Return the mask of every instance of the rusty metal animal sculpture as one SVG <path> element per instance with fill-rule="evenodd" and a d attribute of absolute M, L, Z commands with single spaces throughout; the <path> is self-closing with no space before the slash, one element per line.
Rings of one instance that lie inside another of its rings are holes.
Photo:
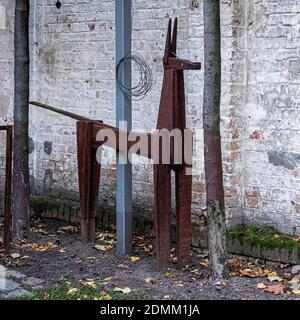
<path fill-rule="evenodd" d="M 183 161 L 178 165 L 174 164 L 174 150 L 171 150 L 171 164 L 154 164 L 155 211 L 157 260 L 160 267 L 164 267 L 169 264 L 170 254 L 170 237 L 171 215 L 171 170 L 175 170 L 176 194 L 176 222 L 177 244 L 177 256 L 180 264 L 186 263 L 190 254 L 191 232 L 191 213 L 192 179 L 191 175 L 186 174 L 187 165 Z M 165 51 L 165 55 L 163 60 L 164 68 L 164 78 L 157 125 L 157 129 L 167 129 L 170 131 L 177 129 L 181 130 L 183 137 L 183 132 L 186 127 L 185 97 L 184 80 L 184 70 L 199 70 L 202 64 L 180 59 L 176 56 L 177 42 L 177 33 L 178 23 L 176 18 L 174 24 L 173 34 L 171 36 L 172 22 L 170 18 L 168 29 Z"/>
<path fill-rule="evenodd" d="M 97 161 L 96 155 L 98 147 L 104 144 L 119 151 L 127 151 L 139 140 L 128 142 L 125 148 L 120 143 L 121 130 L 109 125 L 37 102 L 31 102 L 33 105 L 59 113 L 77 120 L 77 142 L 81 216 L 81 238 L 83 242 L 94 241 L 95 237 L 95 225 L 99 190 L 101 166 Z M 174 153 L 171 149 L 171 164 L 163 164 L 161 157 L 154 167 L 155 214 L 156 243 L 157 259 L 159 267 L 165 267 L 169 264 L 170 252 L 171 202 L 171 170 L 175 170 L 176 180 L 176 201 L 178 258 L 180 264 L 184 264 L 188 259 L 190 251 L 191 233 L 191 199 L 192 177 L 186 174 L 187 165 L 184 160 L 178 165 L 174 163 Z M 157 125 L 157 129 L 166 129 L 170 131 L 177 128 L 183 132 L 186 127 L 184 81 L 184 70 L 197 70 L 201 68 L 201 64 L 178 58 L 176 54 L 177 40 L 177 18 L 174 24 L 173 37 L 171 33 L 172 21 L 169 22 L 164 60 L 164 78 Z M 99 142 L 96 138 L 98 133 L 102 129 L 110 129 L 114 131 L 116 139 L 111 145 L 106 141 Z M 151 148 L 142 151 L 138 149 L 135 153 L 145 157 L 152 158 Z M 145 135 L 150 147 L 154 135 L 147 133 L 134 133 L 138 137 Z"/>

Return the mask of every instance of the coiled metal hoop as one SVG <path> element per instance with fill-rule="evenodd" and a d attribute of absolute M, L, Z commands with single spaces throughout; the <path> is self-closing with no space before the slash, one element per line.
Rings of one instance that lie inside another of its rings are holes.
<path fill-rule="evenodd" d="M 152 71 L 150 67 L 143 57 L 137 54 L 132 55 L 128 55 L 122 58 L 117 65 L 116 70 L 116 76 L 117 82 L 119 86 L 125 95 L 132 100 L 137 101 L 144 99 L 144 98 L 151 89 L 153 84 L 153 78 Z M 123 72 L 123 68 L 120 67 L 125 63 L 129 61 L 135 63 L 139 73 L 139 80 L 136 85 L 130 88 L 126 87 L 122 82 Z"/>

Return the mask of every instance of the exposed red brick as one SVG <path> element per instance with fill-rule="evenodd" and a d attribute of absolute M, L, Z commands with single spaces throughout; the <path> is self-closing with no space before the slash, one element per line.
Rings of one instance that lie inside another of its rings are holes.
<path fill-rule="evenodd" d="M 245 203 L 247 207 L 256 208 L 258 207 L 259 199 L 258 197 L 246 196 Z"/>
<path fill-rule="evenodd" d="M 237 191 L 236 187 L 225 187 L 224 189 L 224 193 L 225 197 L 232 197 L 237 195 Z"/>
<path fill-rule="evenodd" d="M 236 139 L 239 138 L 239 131 L 238 130 L 234 130 L 232 133 L 232 139 Z"/>
<path fill-rule="evenodd" d="M 227 144 L 228 150 L 235 151 L 239 151 L 240 149 L 240 147 L 238 143 L 236 142 L 231 142 Z"/>
<path fill-rule="evenodd" d="M 250 134 L 249 138 L 253 140 L 260 140 L 261 138 L 261 134 L 257 131 L 255 131 L 251 134 Z"/>
<path fill-rule="evenodd" d="M 204 193 L 206 191 L 205 188 L 204 184 L 202 183 L 194 183 L 193 186 L 193 191 L 199 193 Z"/>

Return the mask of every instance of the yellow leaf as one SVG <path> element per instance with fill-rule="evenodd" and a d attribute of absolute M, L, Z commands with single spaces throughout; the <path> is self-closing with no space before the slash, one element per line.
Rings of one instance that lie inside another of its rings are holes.
<path fill-rule="evenodd" d="M 140 259 L 140 257 L 135 256 L 131 256 L 130 259 L 132 262 L 138 262 Z"/>
<path fill-rule="evenodd" d="M 193 273 L 195 275 L 199 275 L 199 270 L 198 269 L 194 269 L 190 272 Z"/>
<path fill-rule="evenodd" d="M 80 230 L 76 227 L 72 226 L 66 226 L 64 227 L 60 227 L 57 231 L 57 233 L 61 234 L 64 233 L 69 233 L 71 234 L 76 233 Z"/>
<path fill-rule="evenodd" d="M 293 290 L 292 293 L 296 295 L 300 295 L 300 289 L 296 290 Z"/>
<path fill-rule="evenodd" d="M 175 277 L 174 273 L 170 271 L 167 271 L 163 274 L 167 277 L 170 278 L 174 278 Z"/>
<path fill-rule="evenodd" d="M 47 242 L 45 243 L 38 243 L 30 244 L 29 246 L 37 251 L 43 252 L 44 251 L 52 249 L 58 247 L 51 242 Z"/>
<path fill-rule="evenodd" d="M 209 259 L 203 259 L 200 263 L 200 265 L 205 266 L 203 267 L 208 267 L 209 265 Z"/>
<path fill-rule="evenodd" d="M 87 282 L 83 282 L 83 285 L 88 288 L 95 289 L 97 288 L 97 286 L 95 282 L 93 281 L 85 281 Z"/>
<path fill-rule="evenodd" d="M 41 228 L 39 227 L 34 227 L 36 228 L 32 228 L 31 231 L 34 233 L 38 233 L 44 235 L 48 235 L 48 232 L 47 232 Z"/>
<path fill-rule="evenodd" d="M 122 292 L 124 294 L 128 294 L 132 291 L 129 287 L 121 288 L 117 287 L 112 290 L 115 292 Z"/>
<path fill-rule="evenodd" d="M 112 277 L 108 277 L 104 279 L 102 280 L 104 281 L 110 281 L 114 278 Z"/>
<path fill-rule="evenodd" d="M 77 293 L 78 291 L 78 289 L 76 288 L 72 288 L 68 290 L 67 294 L 69 295 L 73 295 Z"/>
<path fill-rule="evenodd" d="M 112 300 L 113 298 L 109 295 L 104 295 L 106 296 L 102 296 L 97 300 Z"/>
<path fill-rule="evenodd" d="M 280 277 L 278 276 L 268 276 L 268 280 L 271 282 L 276 282 L 274 281 L 278 282 L 282 282 L 284 280 Z"/>
<path fill-rule="evenodd" d="M 107 251 L 107 249 L 105 245 L 95 245 L 94 248 L 99 251 Z"/>

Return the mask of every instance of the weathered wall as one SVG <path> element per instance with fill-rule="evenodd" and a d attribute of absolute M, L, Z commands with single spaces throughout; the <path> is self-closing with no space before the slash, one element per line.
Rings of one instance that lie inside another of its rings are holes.
<path fill-rule="evenodd" d="M 300 108 L 299 94 L 300 90 L 300 0 L 284 0 L 282 1 L 249 1 L 248 9 L 247 64 L 247 88 L 245 110 L 244 163 L 244 214 L 245 222 L 252 223 L 256 221 L 277 226 L 281 231 L 300 234 Z"/>
<path fill-rule="evenodd" d="M 295 0 L 273 1 L 222 0 L 221 7 L 223 76 L 222 81 L 222 133 L 225 189 L 228 221 L 231 225 L 242 222 L 272 224 L 289 233 L 300 233 L 299 208 L 300 204 L 299 161 L 299 120 L 297 94 L 299 87 L 299 18 L 300 2 Z M 31 98 L 111 123 L 115 125 L 114 39 L 115 35 L 114 12 L 114 1 L 98 0 L 64 0 L 59 11 L 55 6 L 55 0 L 32 1 L 31 48 L 32 53 L 31 74 Z M 155 128 L 163 74 L 162 61 L 167 21 L 169 17 L 179 17 L 179 55 L 203 62 L 203 28 L 202 1 L 193 0 L 165 1 L 151 1 L 133 0 L 133 50 L 144 56 L 152 68 L 155 82 L 152 90 L 144 101 L 133 103 L 133 128 L 151 130 Z M 48 112 L 31 108 L 31 161 L 32 185 L 34 193 L 72 200 L 78 200 L 75 122 Z M 134 204 L 136 213 L 147 216 L 152 215 L 152 168 L 148 161 L 135 157 L 134 168 Z M 205 225 L 205 195 L 203 165 L 203 139 L 201 131 L 197 143 L 198 152 L 194 159 L 199 175 L 194 177 L 193 200 L 193 219 L 198 235 Z M 186 72 L 187 118 L 189 127 L 202 129 L 201 119 L 203 71 Z M 101 189 L 101 205 L 108 212 L 113 212 L 115 201 L 115 169 L 105 161 Z M 8 67 L 6 61 L 13 58 L 12 48 L 8 55 L 1 49 L 0 68 L 7 68 L 6 81 L 1 71 L 0 80 L 0 95 L 9 96 L 11 106 L 13 81 L 12 66 Z M 9 8 L 8 17 L 9 31 L 0 30 L 0 42 L 9 40 L 12 46 L 12 1 L 0 1 Z M 105 159 L 114 159 L 114 153 L 106 149 Z M 194 245 L 199 245 L 199 238 L 195 236 Z"/>

